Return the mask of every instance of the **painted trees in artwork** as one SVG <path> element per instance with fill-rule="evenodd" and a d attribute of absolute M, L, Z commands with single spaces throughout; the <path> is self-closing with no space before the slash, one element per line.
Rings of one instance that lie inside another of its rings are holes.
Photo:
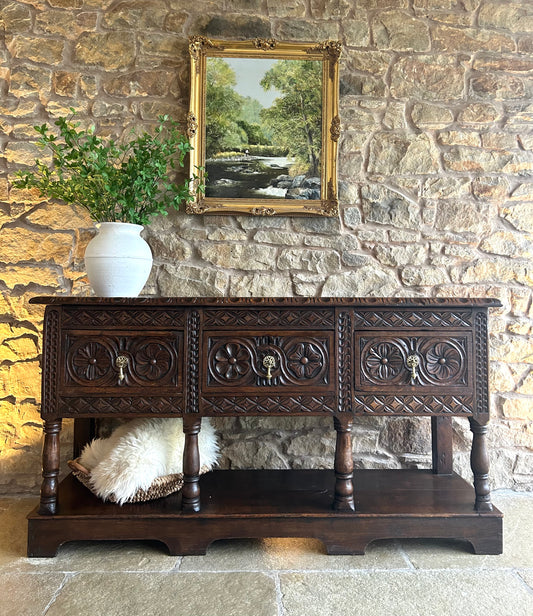
<path fill-rule="evenodd" d="M 321 118 L 322 101 L 321 96 L 322 64 L 316 61 L 296 60 L 280 60 L 267 72 L 261 81 L 262 86 L 267 90 L 274 86 L 282 95 L 276 99 L 272 105 L 261 112 L 262 119 L 273 135 L 275 143 L 288 149 L 289 154 L 308 167 L 307 173 L 311 175 L 320 175 L 320 158 L 322 127 Z"/>
<path fill-rule="evenodd" d="M 223 58 L 209 58 L 206 74 L 206 155 L 208 159 L 221 153 L 258 151 L 260 147 L 283 152 L 297 162 L 295 170 L 306 175 L 320 176 L 320 163 L 322 132 L 322 62 L 305 60 L 279 60 L 264 74 L 260 82 L 265 91 L 273 89 L 280 94 L 267 108 L 256 99 L 239 94 L 235 88 L 237 84 L 235 72 Z"/>

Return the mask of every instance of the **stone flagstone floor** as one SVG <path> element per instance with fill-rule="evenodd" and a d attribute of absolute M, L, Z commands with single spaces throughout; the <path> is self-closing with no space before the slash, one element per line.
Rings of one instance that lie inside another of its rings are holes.
<path fill-rule="evenodd" d="M 497 490 L 493 501 L 504 513 L 504 553 L 499 556 L 477 556 L 469 553 L 467 544 L 450 541 L 380 541 L 370 545 L 365 556 L 327 556 L 319 541 L 294 539 L 244 540 L 215 542 L 204 557 L 170 557 L 157 543 L 79 542 L 63 545 L 55 559 L 29 559 L 25 557 L 26 515 L 36 504 L 35 498 L 0 498 L 0 616 L 382 616 L 533 616 L 533 610 L 533 495 Z"/>

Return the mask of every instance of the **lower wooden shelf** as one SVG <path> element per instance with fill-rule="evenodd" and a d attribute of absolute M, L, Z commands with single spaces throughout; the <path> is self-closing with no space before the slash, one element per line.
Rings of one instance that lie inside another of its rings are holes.
<path fill-rule="evenodd" d="M 158 540 L 166 545 L 171 555 L 205 554 L 209 544 L 218 539 L 276 537 L 310 537 L 322 540 L 329 554 L 363 554 L 367 545 L 373 540 L 388 538 L 445 538 L 466 540 L 478 554 L 498 554 L 502 552 L 502 514 L 497 510 L 479 513 L 474 510 L 474 489 L 458 475 L 437 475 L 428 470 L 358 470 L 354 474 L 356 512 L 340 512 L 332 510 L 334 473 L 328 470 L 267 470 L 237 471 L 212 471 L 201 478 L 201 511 L 197 513 L 182 513 L 180 493 L 152 502 L 119 506 L 103 502 L 94 496 L 70 474 L 60 483 L 57 513 L 50 516 L 39 515 L 36 509 L 28 515 L 28 557 L 52 557 L 62 543 L 78 540 Z"/>

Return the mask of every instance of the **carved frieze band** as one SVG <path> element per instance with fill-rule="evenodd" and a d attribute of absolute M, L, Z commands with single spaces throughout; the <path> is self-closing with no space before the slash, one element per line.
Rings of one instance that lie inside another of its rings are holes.
<path fill-rule="evenodd" d="M 94 398 L 77 396 L 73 397 L 60 396 L 58 400 L 58 412 L 64 417 L 72 417 L 96 415 L 142 415 L 146 416 L 163 414 L 168 415 L 180 415 L 184 412 L 182 397 L 153 396 L 155 397 L 139 396 L 101 397 Z"/>
<path fill-rule="evenodd" d="M 489 401 L 488 378 L 488 350 L 487 335 L 488 321 L 486 312 L 477 312 L 475 316 L 475 370 L 476 376 L 475 380 L 476 392 L 476 399 L 475 414 L 478 422 L 483 423 L 488 422 L 489 416 Z"/>
<path fill-rule="evenodd" d="M 200 352 L 199 348 L 200 342 L 200 314 L 196 309 L 189 313 L 187 320 L 187 360 L 186 364 L 187 402 L 187 412 L 192 413 L 198 412 L 199 408 L 198 404 L 199 388 L 199 360 Z"/>
<path fill-rule="evenodd" d="M 336 412 L 336 401 L 334 395 L 303 395 L 299 396 L 241 396 L 201 397 L 202 411 L 209 415 L 231 415 L 248 414 L 252 415 L 275 414 L 283 415 L 294 414 L 328 414 Z"/>
<path fill-rule="evenodd" d="M 57 405 L 57 387 L 56 376 L 58 373 L 58 367 L 60 345 L 59 336 L 59 322 L 60 324 L 59 309 L 47 308 L 44 324 L 44 340 L 43 345 L 44 351 L 42 380 L 43 378 L 43 385 L 42 414 L 55 412 Z"/>
<path fill-rule="evenodd" d="M 321 329 L 327 328 L 334 329 L 334 314 L 331 309 L 317 310 L 286 309 L 282 310 L 270 309 L 256 310 L 232 308 L 227 310 L 217 309 L 204 309 L 203 314 L 205 327 L 239 327 L 243 326 L 282 327 Z"/>
<path fill-rule="evenodd" d="M 338 405 L 339 412 L 351 412 L 352 408 L 351 390 L 352 376 L 352 365 L 353 361 L 352 357 L 351 332 L 351 320 L 347 312 L 340 312 L 337 325 L 338 337 L 338 392 L 339 396 Z"/>
<path fill-rule="evenodd" d="M 378 311 L 356 311 L 354 313 L 354 323 L 355 327 L 430 327 L 472 327 L 472 315 L 471 311 Z"/>
<path fill-rule="evenodd" d="M 473 396 L 447 396 L 441 395 L 437 396 L 425 395 L 354 395 L 354 411 L 356 415 L 363 415 L 367 414 L 374 415 L 462 415 L 467 416 L 473 414 Z"/>
<path fill-rule="evenodd" d="M 79 308 L 65 308 L 62 317 L 62 326 L 71 328 L 80 327 L 100 327 L 105 328 L 110 327 L 114 328 L 118 327 L 155 328 L 183 328 L 185 321 L 185 313 L 183 308 L 174 310 L 151 308 L 146 310 L 140 309 L 124 309 L 94 310 Z"/>

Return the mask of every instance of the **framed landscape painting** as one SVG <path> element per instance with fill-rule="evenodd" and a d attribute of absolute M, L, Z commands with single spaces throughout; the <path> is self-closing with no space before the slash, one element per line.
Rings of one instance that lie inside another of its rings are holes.
<path fill-rule="evenodd" d="M 334 216 L 338 214 L 336 161 L 340 126 L 338 111 L 338 63 L 341 47 L 337 40 L 318 43 L 284 43 L 269 39 L 256 39 L 252 41 L 222 41 L 194 35 L 189 41 L 191 65 L 191 97 L 187 131 L 193 149 L 190 155 L 190 171 L 196 200 L 187 206 L 188 213 L 234 213 L 258 215 L 311 215 Z M 199 183 L 205 185 L 205 194 L 201 195 L 195 190 Z"/>

